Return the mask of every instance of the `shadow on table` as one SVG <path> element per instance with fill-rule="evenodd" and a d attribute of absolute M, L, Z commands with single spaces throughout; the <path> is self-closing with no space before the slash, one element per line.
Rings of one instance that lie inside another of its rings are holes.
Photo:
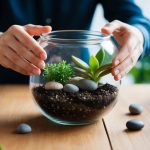
<path fill-rule="evenodd" d="M 133 130 L 125 129 L 122 131 L 129 134 L 132 133 L 132 134 L 135 133 L 142 131 L 140 130 L 136 131 L 138 130 Z"/>
<path fill-rule="evenodd" d="M 85 132 L 91 129 L 91 126 L 93 126 L 92 129 L 94 130 L 96 126 L 96 124 L 89 125 L 83 126 L 69 126 L 57 125 L 51 122 L 43 116 L 41 115 L 38 115 L 34 116 L 22 116 L 20 120 L 20 117 L 15 119 L 8 120 L 6 119 L 2 121 L 0 121 L 0 127 L 2 127 L 4 132 L 10 132 L 10 129 L 13 134 L 16 134 L 15 129 L 16 131 L 17 126 L 21 123 L 25 123 L 29 124 L 32 128 L 33 129 L 33 133 L 31 134 L 50 133 L 58 134 L 62 133 L 69 134 L 84 132 L 85 130 Z"/>
<path fill-rule="evenodd" d="M 81 130 L 85 128 L 89 128 L 87 127 L 91 125 L 85 126 L 69 126 L 59 125 L 55 124 L 44 117 L 39 115 L 39 116 L 26 120 L 26 123 L 30 124 L 35 131 L 36 132 L 45 132 L 49 131 L 52 132 L 56 132 L 54 133 L 59 132 L 60 134 L 61 130 L 63 132 L 67 132 L 71 131 L 72 133 L 72 130 L 76 132 L 78 131 L 76 130 Z"/>

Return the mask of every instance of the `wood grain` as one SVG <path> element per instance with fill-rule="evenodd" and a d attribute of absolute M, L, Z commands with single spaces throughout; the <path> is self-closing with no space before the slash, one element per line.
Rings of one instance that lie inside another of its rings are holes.
<path fill-rule="evenodd" d="M 130 86 L 127 86 L 121 87 L 117 104 L 111 113 L 104 118 L 106 127 L 111 141 L 112 146 L 114 150 L 150 150 L 150 85 L 134 85 Z M 132 118 L 137 118 L 143 120 L 145 123 L 145 127 L 141 130 L 137 132 L 131 132 L 126 129 L 126 122 L 131 119 L 134 119 Z M 140 115 L 135 116 L 129 114 L 129 109 L 128 111 L 129 105 L 132 103 L 138 103 L 143 105 L 144 107 L 144 112 Z"/>
<path fill-rule="evenodd" d="M 13 86 L 7 85 L 5 86 L 0 86 L 0 145 L 3 145 L 4 150 L 110 150 L 110 146 L 108 140 L 102 121 L 96 124 L 85 126 L 75 127 L 71 127 L 57 126 L 52 124 L 39 113 L 32 99 L 31 95 L 29 91 L 28 86 L 21 86 L 17 85 Z M 15 133 L 15 130 L 18 124 L 22 123 L 24 122 L 30 124 L 34 130 L 31 134 L 21 135 Z"/>

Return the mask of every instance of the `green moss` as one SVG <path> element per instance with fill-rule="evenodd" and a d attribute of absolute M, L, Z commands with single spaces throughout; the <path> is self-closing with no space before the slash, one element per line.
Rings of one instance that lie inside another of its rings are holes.
<path fill-rule="evenodd" d="M 73 76 L 74 75 L 74 71 L 73 67 L 69 64 L 65 63 L 67 62 L 63 60 L 64 61 L 59 62 L 61 63 L 55 64 L 47 64 L 43 71 L 44 79 L 47 81 L 54 81 L 64 84 L 69 80 L 69 78 Z"/>

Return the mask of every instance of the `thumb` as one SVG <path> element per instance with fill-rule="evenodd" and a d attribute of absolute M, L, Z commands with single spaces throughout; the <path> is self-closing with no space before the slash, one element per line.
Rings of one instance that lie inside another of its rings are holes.
<path fill-rule="evenodd" d="M 120 30 L 125 29 L 125 24 L 124 23 L 117 20 L 115 20 L 111 22 L 106 24 L 105 26 L 101 28 L 101 32 L 105 34 L 113 34 L 115 32 L 122 31 Z"/>
<path fill-rule="evenodd" d="M 32 36 L 33 35 L 38 36 L 42 34 L 43 33 L 47 33 L 51 32 L 52 29 L 51 26 L 47 26 L 35 25 L 29 24 L 24 26 L 25 29 L 28 33 L 29 34 Z"/>

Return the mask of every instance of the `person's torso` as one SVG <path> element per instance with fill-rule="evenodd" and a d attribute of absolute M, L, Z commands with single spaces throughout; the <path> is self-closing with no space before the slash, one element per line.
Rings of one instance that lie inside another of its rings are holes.
<path fill-rule="evenodd" d="M 97 2 L 97 0 L 2 0 L 0 6 L 0 31 L 4 31 L 8 29 L 11 25 L 16 24 L 23 25 L 31 23 L 33 24 L 50 25 L 53 27 L 53 30 L 68 29 L 88 29 L 90 25 L 93 15 Z"/>
<path fill-rule="evenodd" d="M 22 25 L 30 24 L 51 25 L 53 29 L 54 30 L 77 29 L 83 30 L 85 29 L 89 29 L 94 12 L 97 2 L 97 0 L 2 0 L 0 6 L 0 31 L 3 32 L 7 30 L 10 26 L 15 24 Z M 0 66 L 0 83 L 28 83 L 28 77 L 17 73 L 11 70 L 9 70 Z"/>

